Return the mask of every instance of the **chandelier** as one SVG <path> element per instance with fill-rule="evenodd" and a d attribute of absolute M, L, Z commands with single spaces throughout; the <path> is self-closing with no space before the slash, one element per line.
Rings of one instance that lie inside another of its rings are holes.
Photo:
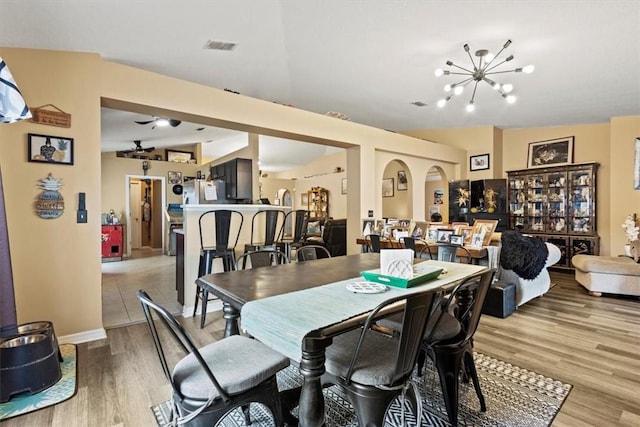
<path fill-rule="evenodd" d="M 438 69 L 434 72 L 437 77 L 451 75 L 455 75 L 466 76 L 460 81 L 453 84 L 447 84 L 444 89 L 449 95 L 437 102 L 437 106 L 441 108 L 455 95 L 459 95 L 463 93 L 466 86 L 473 82 L 473 92 L 470 100 L 466 107 L 467 112 L 473 112 L 475 108 L 475 98 L 478 84 L 483 81 L 489 85 L 496 91 L 509 103 L 515 103 L 516 97 L 510 93 L 513 91 L 513 85 L 508 83 L 504 84 L 492 80 L 489 76 L 513 72 L 518 72 L 531 73 L 534 69 L 533 65 L 507 70 L 497 70 L 497 68 L 514 59 L 514 55 L 510 55 L 502 60 L 498 60 L 501 53 L 512 43 L 511 40 L 507 40 L 500 51 L 496 55 L 492 55 L 488 50 L 484 49 L 476 50 L 475 55 L 478 59 L 477 63 L 471 55 L 469 45 L 465 44 L 463 47 L 470 59 L 473 66 L 473 70 L 456 65 L 451 61 L 446 61 L 447 66 L 452 67 L 462 71 L 455 71 Z"/>

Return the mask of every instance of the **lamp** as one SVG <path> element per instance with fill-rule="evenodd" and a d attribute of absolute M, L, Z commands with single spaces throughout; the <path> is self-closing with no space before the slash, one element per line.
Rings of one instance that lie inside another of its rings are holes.
<path fill-rule="evenodd" d="M 513 84 L 501 84 L 488 77 L 495 74 L 501 74 L 513 72 L 519 72 L 530 73 L 534 71 L 534 65 L 506 70 L 495 70 L 500 66 L 514 59 L 514 55 L 510 55 L 497 63 L 499 55 L 511 44 L 511 40 L 507 40 L 501 49 L 495 56 L 485 49 L 480 49 L 475 52 L 475 56 L 479 58 L 477 63 L 471 55 L 469 45 L 465 44 L 463 47 L 470 59 L 473 66 L 473 70 L 468 69 L 457 65 L 450 61 L 446 61 L 446 65 L 463 71 L 455 71 L 438 69 L 434 72 L 437 77 L 451 75 L 457 75 L 464 76 L 462 80 L 453 84 L 447 84 L 444 91 L 453 93 L 438 101 L 437 106 L 441 108 L 455 95 L 459 95 L 463 93 L 465 87 L 473 82 L 473 92 L 470 100 L 465 109 L 470 112 L 475 110 L 475 97 L 478 84 L 483 81 L 489 85 L 495 90 L 509 103 L 514 103 L 517 99 L 511 93 L 513 90 Z"/>
<path fill-rule="evenodd" d="M 17 321 L 10 253 L 2 179 L 0 170 L 0 337 L 16 334 L 17 328 Z M 20 120 L 31 118 L 31 114 L 4 60 L 0 57 L 0 123 L 13 123 Z"/>

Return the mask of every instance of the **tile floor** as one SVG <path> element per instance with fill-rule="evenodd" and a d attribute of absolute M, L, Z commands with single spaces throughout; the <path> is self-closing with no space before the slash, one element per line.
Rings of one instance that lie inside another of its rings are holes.
<path fill-rule="evenodd" d="M 144 289 L 155 301 L 175 314 L 181 313 L 182 307 L 177 301 L 177 292 L 175 288 L 175 256 L 165 256 L 160 249 L 143 248 L 139 250 L 132 250 L 132 256 L 122 261 L 102 263 L 102 288 L 103 324 L 106 329 L 144 321 L 144 316 L 135 293 L 140 289 Z"/>

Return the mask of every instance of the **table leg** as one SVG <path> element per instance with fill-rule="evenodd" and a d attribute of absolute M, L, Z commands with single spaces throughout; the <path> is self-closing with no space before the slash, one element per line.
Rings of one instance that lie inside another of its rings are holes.
<path fill-rule="evenodd" d="M 240 312 L 236 309 L 229 303 L 223 301 L 223 318 L 226 319 L 224 336 L 225 338 L 232 335 L 238 335 L 239 333 L 238 320 L 240 316 Z"/>
<path fill-rule="evenodd" d="M 330 344 L 330 340 L 326 341 L 322 340 L 307 340 L 303 346 L 302 355 L 299 368 L 300 372 L 304 378 L 304 382 L 302 386 L 299 403 L 299 427 L 319 427 L 324 425 L 324 399 L 321 386 L 321 377 L 325 371 L 325 348 Z"/>

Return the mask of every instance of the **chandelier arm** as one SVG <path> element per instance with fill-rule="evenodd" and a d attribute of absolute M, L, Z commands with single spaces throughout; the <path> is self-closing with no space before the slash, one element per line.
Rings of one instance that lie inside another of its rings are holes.
<path fill-rule="evenodd" d="M 493 57 L 491 61 L 488 62 L 485 66 L 485 70 L 495 61 L 504 50 L 507 47 L 503 46 L 497 54 Z M 494 68 L 496 67 L 491 67 Z"/>
<path fill-rule="evenodd" d="M 470 104 L 473 104 L 478 84 L 478 82 L 476 79 L 472 95 L 470 102 Z"/>
<path fill-rule="evenodd" d="M 486 72 L 483 74 L 487 75 L 500 74 L 514 72 L 521 72 L 521 70 L 517 68 L 516 69 L 500 71 Z"/>
<path fill-rule="evenodd" d="M 474 71 L 469 70 L 463 67 L 457 65 L 453 63 L 452 62 L 450 66 L 452 66 L 465 71 L 470 74 L 473 74 Z M 474 66 L 475 68 L 475 63 Z"/>
<path fill-rule="evenodd" d="M 469 76 L 473 75 L 473 73 L 467 72 L 450 72 L 447 74 L 452 75 L 462 75 Z"/>
<path fill-rule="evenodd" d="M 478 69 L 478 67 L 477 67 L 473 58 L 470 53 L 470 51 L 465 49 L 465 50 L 469 57 L 474 67 L 474 71 Z"/>
<path fill-rule="evenodd" d="M 461 85 L 464 87 L 464 86 L 468 85 L 469 82 L 473 80 L 473 77 L 469 77 L 469 78 L 463 80 L 456 83 L 451 86 L 453 87 L 457 87 Z"/>
<path fill-rule="evenodd" d="M 499 63 L 489 68 L 485 67 L 485 72 L 491 71 L 492 70 L 498 67 L 508 61 L 505 59 Z"/>

